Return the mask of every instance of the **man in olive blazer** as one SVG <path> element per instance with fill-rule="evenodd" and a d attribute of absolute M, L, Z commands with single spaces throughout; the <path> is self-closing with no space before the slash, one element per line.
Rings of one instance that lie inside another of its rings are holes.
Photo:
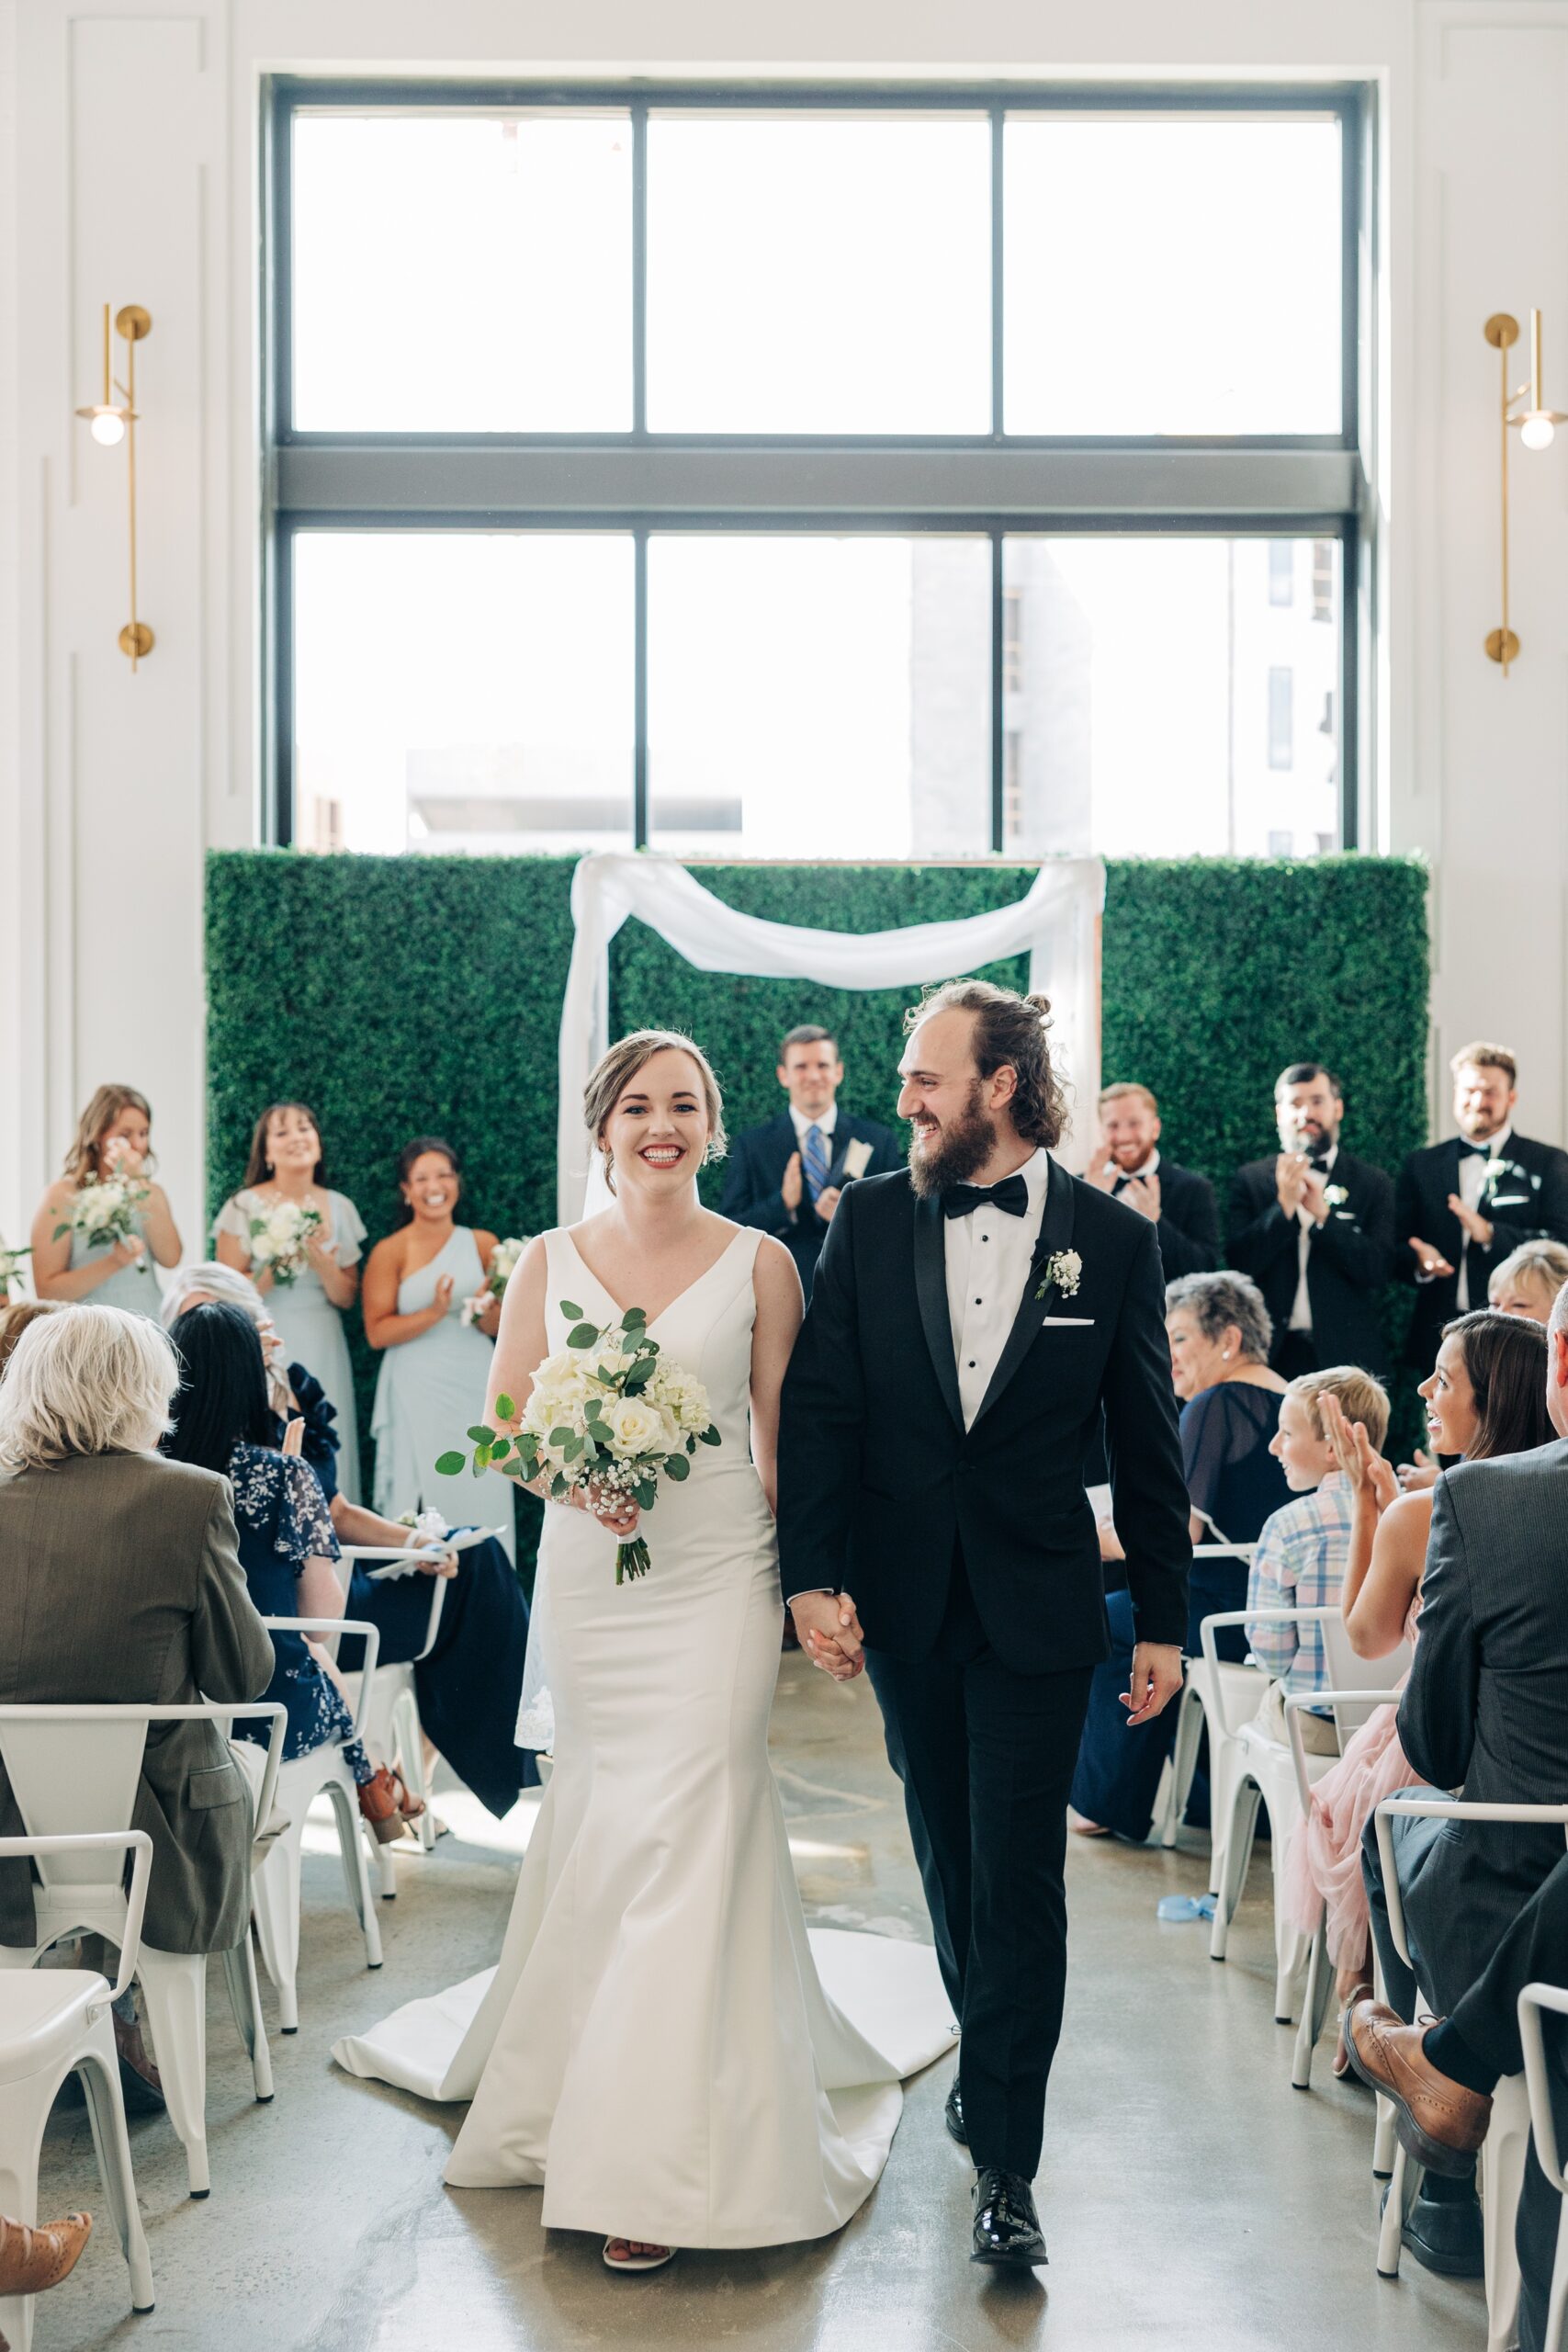
<path fill-rule="evenodd" d="M 228 1482 L 217 1474 L 144 1453 L 80 1454 L 51 1467 L 28 1467 L 0 1486 L 0 1703 L 174 1703 L 257 1700 L 274 1675 L 274 1645 L 245 1588 Z M 231 1950 L 244 1939 L 249 1917 L 253 1804 L 243 1777 L 217 1725 L 198 1721 L 150 1725 L 132 1826 L 149 1833 L 153 1848 L 143 1934 L 152 1948 L 186 1955 Z M 28 1946 L 36 1937 L 29 1865 L 0 1862 L 0 1944 Z M 25 1835 L 20 1810 L 0 1761 L 0 1836 Z"/>

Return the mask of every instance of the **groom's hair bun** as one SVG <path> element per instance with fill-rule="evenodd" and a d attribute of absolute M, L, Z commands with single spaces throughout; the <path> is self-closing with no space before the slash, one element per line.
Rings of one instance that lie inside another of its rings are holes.
<path fill-rule="evenodd" d="M 1009 1108 L 1014 1126 L 1025 1140 L 1054 1148 L 1068 1126 L 1066 1097 L 1049 1052 L 1050 999 L 1038 991 L 1024 997 L 979 978 L 965 978 L 933 989 L 906 1014 L 906 1031 L 931 1014 L 953 1009 L 975 1014 L 973 1040 L 976 1069 L 983 1080 L 1006 1065 L 1015 1070 L 1016 1091 Z"/>

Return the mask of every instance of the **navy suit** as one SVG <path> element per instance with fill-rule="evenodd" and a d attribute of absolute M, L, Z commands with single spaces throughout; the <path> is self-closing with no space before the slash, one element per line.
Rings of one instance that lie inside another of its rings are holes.
<path fill-rule="evenodd" d="M 794 1211 L 783 1202 L 782 1182 L 790 1157 L 802 1148 L 788 1111 L 772 1121 L 742 1133 L 733 1140 L 720 1207 L 722 1214 L 743 1225 L 755 1227 L 781 1240 L 794 1258 L 807 1301 L 829 1226 L 818 1214 L 804 1176 L 801 1202 Z M 868 1177 L 895 1171 L 905 1164 L 893 1132 L 877 1123 L 846 1114 L 840 1105 L 831 1136 L 824 1138 L 829 1162 L 828 1185 L 842 1184 L 846 1148 L 852 1139 L 871 1145 L 873 1156 L 863 1174 Z"/>
<path fill-rule="evenodd" d="M 1406 1363 L 1425 1374 L 1432 1369 L 1444 1325 L 1457 1315 L 1458 1273 L 1467 1237 L 1447 1201 L 1460 1191 L 1461 1144 L 1457 1136 L 1410 1154 L 1404 1164 L 1397 1187 L 1393 1264 L 1398 1279 L 1416 1284 L 1416 1302 L 1406 1349 Z M 1568 1153 L 1513 1132 L 1497 1159 L 1497 1177 L 1488 1182 L 1478 1208 L 1495 1228 L 1490 1249 L 1470 1242 L 1467 1253 L 1469 1308 L 1485 1307 L 1490 1273 L 1514 1250 L 1529 1240 L 1549 1239 L 1568 1243 Z M 1416 1261 L 1407 1243 L 1413 1235 L 1433 1245 L 1456 1271 L 1419 1283 Z"/>

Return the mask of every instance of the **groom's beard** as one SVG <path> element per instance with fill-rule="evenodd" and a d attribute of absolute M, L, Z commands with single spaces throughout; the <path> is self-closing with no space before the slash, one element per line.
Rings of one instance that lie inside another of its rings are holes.
<path fill-rule="evenodd" d="M 913 1188 L 919 1199 L 941 1194 L 957 1183 L 968 1181 L 986 1164 L 997 1146 L 996 1125 L 981 1107 L 982 1081 L 976 1079 L 964 1113 L 941 1128 L 933 1144 L 919 1145 L 912 1133 L 908 1158 Z"/>

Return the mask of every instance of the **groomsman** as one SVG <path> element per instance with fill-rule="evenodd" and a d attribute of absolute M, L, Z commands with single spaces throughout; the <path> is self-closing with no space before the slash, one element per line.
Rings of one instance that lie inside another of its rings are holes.
<path fill-rule="evenodd" d="M 790 1250 L 809 1302 L 817 1264 L 845 1182 L 856 1177 L 891 1172 L 904 1164 L 896 1138 L 886 1125 L 845 1113 L 836 1099 L 845 1073 L 832 1035 L 820 1026 L 800 1025 L 787 1033 L 781 1044 L 776 1077 L 788 1096 L 788 1108 L 774 1120 L 739 1134 L 732 1143 L 721 1205 L 723 1215 L 774 1236 Z"/>
<path fill-rule="evenodd" d="M 1280 1152 L 1238 1169 L 1232 1182 L 1229 1218 L 1231 1265 L 1258 1283 L 1275 1327 L 1270 1362 L 1287 1376 L 1349 1363 L 1382 1377 L 1386 1353 L 1381 1309 L 1382 1293 L 1390 1274 L 1394 1228 L 1394 1193 L 1387 1174 L 1340 1148 L 1344 1106 L 1340 1083 L 1324 1065 L 1307 1061 L 1290 1066 L 1276 1082 L 1275 1102 Z"/>
<path fill-rule="evenodd" d="M 1456 1136 L 1410 1154 L 1403 1166 L 1396 1193 L 1394 1272 L 1417 1288 L 1406 1361 L 1424 1374 L 1431 1369 L 1444 1324 L 1469 1309 L 1486 1306 L 1490 1272 L 1510 1252 L 1526 1241 L 1548 1238 L 1568 1243 L 1568 1153 L 1517 1133 L 1512 1124 L 1517 1099 L 1517 1061 L 1511 1050 L 1480 1040 L 1461 1048 L 1450 1062 Z"/>
<path fill-rule="evenodd" d="M 1157 1146 L 1162 1130 L 1158 1102 L 1150 1089 L 1137 1082 L 1121 1082 L 1106 1087 L 1098 1097 L 1100 1139 L 1086 1170 L 1086 1181 L 1119 1199 L 1155 1224 L 1165 1278 L 1168 1282 L 1185 1274 L 1216 1270 L 1221 1259 L 1218 1212 L 1213 1188 L 1206 1178 L 1163 1157 Z"/>

